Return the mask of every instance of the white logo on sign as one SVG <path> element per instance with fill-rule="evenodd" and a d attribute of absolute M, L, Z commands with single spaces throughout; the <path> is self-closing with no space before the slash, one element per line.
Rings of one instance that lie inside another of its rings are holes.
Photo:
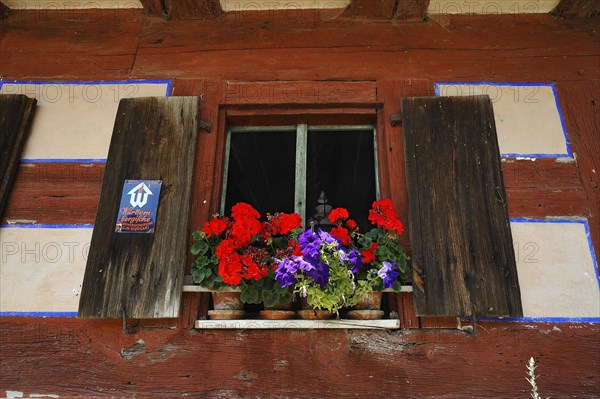
<path fill-rule="evenodd" d="M 127 193 L 130 195 L 130 204 L 134 207 L 142 207 L 146 204 L 148 199 L 148 195 L 153 195 L 150 189 L 146 186 L 143 181 Z"/>

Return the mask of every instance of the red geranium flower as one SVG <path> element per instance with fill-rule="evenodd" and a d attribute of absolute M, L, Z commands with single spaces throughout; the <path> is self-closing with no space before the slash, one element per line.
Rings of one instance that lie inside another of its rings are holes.
<path fill-rule="evenodd" d="M 214 218 L 209 221 L 205 222 L 201 230 L 209 237 L 212 235 L 218 235 L 222 233 L 226 229 L 227 225 L 225 221 L 221 218 Z"/>
<path fill-rule="evenodd" d="M 292 255 L 295 256 L 303 256 L 303 254 L 300 248 L 299 242 L 296 240 L 290 240 L 289 242 L 288 240 L 288 245 L 292 250 Z"/>
<path fill-rule="evenodd" d="M 373 243 L 371 247 L 369 249 L 361 251 L 361 257 L 364 263 L 369 263 L 374 260 L 376 259 L 375 252 L 375 251 L 379 245 L 378 243 Z"/>
<path fill-rule="evenodd" d="M 346 228 L 339 226 L 341 227 L 336 227 L 331 230 L 330 233 L 331 235 L 340 240 L 342 245 L 345 246 L 349 245 L 350 240 L 350 236 L 348 231 Z"/>
<path fill-rule="evenodd" d="M 298 228 L 302 228 L 302 221 L 301 216 L 296 213 L 291 214 L 282 214 L 280 218 L 281 218 L 281 222 L 280 231 L 281 234 L 287 234 L 291 231 Z"/>
<path fill-rule="evenodd" d="M 260 214 L 250 205 L 246 203 L 238 203 L 232 207 L 232 216 L 234 220 L 239 220 L 247 218 L 256 219 L 260 219 Z"/>
<path fill-rule="evenodd" d="M 233 240 L 232 240 L 226 239 L 228 240 L 223 240 L 217 247 L 215 251 L 215 253 L 217 257 L 220 261 L 224 261 L 225 260 L 233 253 L 235 253 L 235 248 Z"/>
<path fill-rule="evenodd" d="M 384 228 L 390 230 L 395 230 L 396 223 L 398 220 L 398 214 L 394 210 L 392 201 L 388 199 L 376 201 L 373 204 L 372 208 L 369 212 L 369 216 L 368 219 L 374 224 L 381 228 Z"/>
<path fill-rule="evenodd" d="M 222 276 L 224 282 L 228 284 L 237 285 L 241 282 L 242 275 L 241 274 L 242 266 L 241 259 L 240 255 L 235 252 L 231 252 L 233 253 L 229 253 L 227 257 L 223 259 L 220 258 L 218 269 L 219 274 Z"/>
<path fill-rule="evenodd" d="M 329 221 L 333 223 L 337 223 L 340 220 L 344 220 L 348 218 L 349 216 L 348 211 L 344 208 L 335 208 L 329 213 L 328 217 Z"/>
<path fill-rule="evenodd" d="M 398 235 L 400 236 L 403 232 L 403 226 L 400 220 L 396 220 L 396 222 L 394 225 L 393 231 L 394 229 Z"/>
<path fill-rule="evenodd" d="M 352 219 L 350 219 L 346 221 L 346 225 L 349 229 L 353 230 L 357 228 L 357 222 Z"/>
<path fill-rule="evenodd" d="M 232 232 L 234 238 L 239 246 L 248 245 L 252 240 L 253 236 L 260 233 L 262 228 L 261 223 L 256 219 L 248 218 L 246 219 L 236 220 L 233 225 Z"/>

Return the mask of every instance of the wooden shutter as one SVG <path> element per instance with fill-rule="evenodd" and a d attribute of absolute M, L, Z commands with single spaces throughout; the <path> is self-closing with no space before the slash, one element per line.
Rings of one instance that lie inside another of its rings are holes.
<path fill-rule="evenodd" d="M 22 151 L 29 134 L 37 100 L 23 95 L 0 95 L 0 217 L 2 216 L 20 160 Z"/>
<path fill-rule="evenodd" d="M 414 296 L 417 315 L 428 316 L 522 316 L 522 311 L 516 265 L 500 162 L 492 105 L 488 96 L 464 97 L 428 97 L 403 99 L 402 106 L 408 191 L 410 232 L 413 264 Z"/>
<path fill-rule="evenodd" d="M 171 318 L 178 317 L 179 307 L 188 242 L 188 223 L 198 126 L 199 99 L 195 97 L 152 97 L 121 100 L 112 136 L 102 189 L 82 289 L 79 307 L 79 317 L 90 317 Z M 132 233 L 114 233 L 123 185 L 126 179 L 163 180 L 156 218 L 154 234 Z"/>

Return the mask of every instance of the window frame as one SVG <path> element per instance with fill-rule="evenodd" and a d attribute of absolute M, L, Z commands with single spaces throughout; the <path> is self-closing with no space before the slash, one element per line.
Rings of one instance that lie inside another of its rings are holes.
<path fill-rule="evenodd" d="M 268 81 L 256 82 L 208 80 L 199 85 L 174 83 L 174 95 L 205 94 L 201 112 L 203 121 L 209 121 L 213 128 L 200 135 L 197 148 L 194 188 L 189 228 L 189 236 L 220 209 L 223 169 L 223 158 L 228 126 L 250 125 L 259 126 L 298 124 L 331 125 L 343 117 L 347 124 L 363 125 L 367 124 L 375 126 L 377 137 L 377 164 L 379 176 L 380 197 L 392 199 L 402 220 L 407 220 L 407 197 L 404 154 L 401 125 L 394 123 L 400 110 L 401 98 L 409 96 L 434 95 L 433 86 L 429 80 L 343 81 Z M 183 292 L 182 308 L 178 324 L 180 328 L 193 328 L 196 320 L 206 317 L 210 302 L 210 294 L 194 292 Z M 399 315 L 401 328 L 419 328 L 419 321 L 415 315 L 411 291 L 390 295 L 390 310 Z M 405 233 L 401 238 L 404 247 L 410 249 L 409 235 Z M 192 256 L 190 253 L 187 264 L 187 275 L 191 270 Z"/>
<path fill-rule="evenodd" d="M 251 125 L 243 126 L 228 126 L 226 135 L 225 150 L 223 161 L 223 169 L 221 189 L 220 214 L 225 215 L 227 210 L 225 208 L 227 191 L 231 138 L 233 133 L 272 132 L 296 132 L 296 145 L 295 152 L 296 158 L 294 212 L 299 214 L 303 219 L 306 214 L 307 176 L 308 138 L 308 133 L 312 131 L 340 132 L 355 131 L 363 131 L 367 134 L 372 134 L 373 142 L 375 195 L 375 199 L 381 199 L 379 166 L 378 162 L 379 156 L 377 142 L 377 128 L 375 124 L 355 125 L 311 125 L 304 123 L 299 123 L 292 125 L 268 126 L 255 126 Z"/>

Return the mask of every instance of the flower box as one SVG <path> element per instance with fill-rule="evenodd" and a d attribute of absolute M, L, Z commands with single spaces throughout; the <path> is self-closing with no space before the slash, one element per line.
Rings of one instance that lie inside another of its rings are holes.
<path fill-rule="evenodd" d="M 261 215 L 249 204 L 239 203 L 232 207 L 231 217 L 216 215 L 204 224 L 201 230 L 193 233 L 195 242 L 191 250 L 197 257 L 192 267 L 192 279 L 196 284 L 213 287 L 217 291 L 239 288 L 242 302 L 249 304 L 264 304 L 265 310 L 277 303 L 290 304 L 294 296 L 306 302 L 303 310 L 296 313 L 299 318 L 313 319 L 308 312 L 323 313 L 321 317 L 336 316 L 355 305 L 371 292 L 391 289 L 395 292 L 402 292 L 401 281 L 406 280 L 410 274 L 406 256 L 399 240 L 403 227 L 390 200 L 374 201 L 368 220 L 376 227 L 363 234 L 344 208 L 329 209 L 327 216 L 329 232 L 313 226 L 303 231 L 301 217 L 297 214 L 277 213 L 273 215 L 267 214 L 266 221 L 261 221 Z M 211 291 L 202 288 L 186 285 L 186 291 Z M 383 317 L 384 313 L 376 309 L 377 317 Z"/>

